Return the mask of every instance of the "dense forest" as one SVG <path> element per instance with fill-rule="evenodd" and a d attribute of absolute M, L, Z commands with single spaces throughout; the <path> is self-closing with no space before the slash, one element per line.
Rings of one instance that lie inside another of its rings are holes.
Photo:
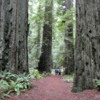
<path fill-rule="evenodd" d="M 71 77 L 73 85 L 70 91 L 73 92 L 81 92 L 85 90 L 89 90 L 94 89 L 100 90 L 100 52 L 99 54 L 100 46 L 100 32 L 99 34 L 100 28 L 100 1 L 98 0 L 42 0 L 0 0 L 0 100 L 6 97 L 10 97 L 10 95 L 15 94 L 19 95 L 21 93 L 33 87 L 31 81 L 33 79 L 37 80 L 38 79 L 43 78 L 54 75 L 55 69 L 61 69 L 61 77 Z M 30 98 L 26 100 L 31 100 Z M 69 79 L 66 80 L 69 81 Z M 35 99 L 38 100 L 40 99 Z M 61 99 L 64 100 L 66 99 Z M 92 99 L 95 100 L 97 99 Z"/>

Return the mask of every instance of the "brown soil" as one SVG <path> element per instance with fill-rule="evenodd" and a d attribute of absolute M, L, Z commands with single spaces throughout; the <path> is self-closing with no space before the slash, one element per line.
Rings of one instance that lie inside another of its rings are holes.
<path fill-rule="evenodd" d="M 22 95 L 16 96 L 11 97 L 13 98 L 5 99 L 6 100 L 100 100 L 100 92 L 98 92 L 95 90 L 89 90 L 79 93 L 73 93 L 71 92 L 72 84 L 73 83 L 68 83 L 63 80 L 62 77 L 58 76 L 49 76 L 44 79 L 36 80 L 38 81 L 33 80 L 32 82 L 35 87 L 32 89 L 26 92 L 21 94 Z"/>

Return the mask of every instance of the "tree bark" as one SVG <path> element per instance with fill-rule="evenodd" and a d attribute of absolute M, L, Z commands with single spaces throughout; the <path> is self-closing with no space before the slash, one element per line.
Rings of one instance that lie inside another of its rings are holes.
<path fill-rule="evenodd" d="M 16 74 L 19 73 L 28 73 L 28 53 L 27 44 L 28 28 L 28 0 L 3 0 L 2 2 L 3 8 L 1 12 L 2 12 L 2 22 L 3 20 L 1 27 L 2 31 L 1 29 L 1 34 L 3 34 L 3 47 L 2 58 L 2 62 L 0 66 L 4 66 L 2 68 L 2 70 L 6 70 Z"/>
<path fill-rule="evenodd" d="M 45 4 L 46 4 L 45 7 L 45 20 L 43 30 L 43 37 L 42 50 L 42 54 L 41 54 L 39 63 L 38 68 L 39 71 L 42 72 L 47 71 L 45 72 L 50 72 L 52 67 L 52 14 L 53 0 L 47 0 Z"/>
<path fill-rule="evenodd" d="M 65 69 L 65 74 L 70 74 L 74 72 L 74 45 L 73 32 L 73 24 L 68 24 L 66 29 L 65 30 L 65 37 L 64 41 L 65 43 L 65 53 L 66 55 L 65 56 L 64 65 L 63 65 Z M 65 13 L 70 10 L 71 10 L 71 9 L 73 6 L 73 0 L 64 0 L 65 2 L 64 1 L 65 9 Z M 69 17 L 72 17 L 67 19 L 72 20 L 73 20 L 73 15 Z"/>
<path fill-rule="evenodd" d="M 66 53 L 65 57 L 64 66 L 65 70 L 65 74 L 68 74 L 69 75 L 73 73 L 74 71 L 74 46 L 73 33 L 73 26 L 71 23 L 69 26 L 68 24 L 68 29 L 66 30 L 65 37 L 65 41 L 64 39 L 65 43 L 65 55 Z"/>
<path fill-rule="evenodd" d="M 76 41 L 76 45 L 75 62 L 75 72 L 74 83 L 72 91 L 77 92 L 79 92 L 88 89 L 93 89 L 94 87 L 93 79 L 100 79 L 100 47 L 100 0 L 76 0 L 76 26 L 77 30 Z"/>
<path fill-rule="evenodd" d="M 43 19 L 43 15 L 41 14 L 41 10 L 43 10 L 40 2 L 38 10 L 38 14 L 37 14 L 39 18 L 39 20 L 37 22 L 37 34 L 38 32 L 37 41 L 37 49 L 36 56 L 37 54 L 37 59 L 38 61 L 40 57 L 41 47 L 41 41 L 42 35 L 41 37 L 43 26 L 42 28 L 43 24 L 42 26 L 43 22 L 44 21 L 40 19 Z"/>
<path fill-rule="evenodd" d="M 1 28 L 1 13 L 0 14 L 0 62 L 1 64 L 2 54 L 2 41 Z M 1 11 L 2 4 L 2 0 L 0 2 L 0 13 Z M 1 66 L 0 68 L 1 70 Z"/>
<path fill-rule="evenodd" d="M 2 9 L 1 11 L 2 7 L 2 0 L 0 0 L 0 63 L 1 65 L 2 53 L 2 47 L 3 47 L 2 43 L 2 39 L 1 28 L 2 19 L 1 21 L 1 15 L 2 11 L 1 13 Z M 0 69 L 1 71 L 1 67 L 0 65 Z"/>

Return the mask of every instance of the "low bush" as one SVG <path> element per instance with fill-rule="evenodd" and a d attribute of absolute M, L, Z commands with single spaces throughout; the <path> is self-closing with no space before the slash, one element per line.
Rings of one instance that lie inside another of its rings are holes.
<path fill-rule="evenodd" d="M 35 79 L 40 79 L 44 77 L 45 75 L 45 73 L 40 74 L 37 70 L 33 69 L 30 69 L 30 76 Z"/>
<path fill-rule="evenodd" d="M 31 69 L 30 68 L 30 72 L 29 75 L 21 74 L 19 75 L 13 74 L 9 72 L 0 72 L 0 99 L 2 99 L 6 97 L 10 97 L 10 95 L 14 95 L 12 94 L 18 95 L 23 92 L 24 92 L 32 87 L 31 81 L 29 80 L 34 79 L 39 79 L 44 77 L 44 74 L 40 74 L 37 70 Z"/>
<path fill-rule="evenodd" d="M 24 75 L 20 75 L 12 74 L 8 72 L 1 72 L 0 77 L 0 99 L 7 97 L 10 97 L 11 94 L 15 94 L 18 95 L 23 92 L 24 92 L 32 87 L 30 80 L 31 79 L 29 74 L 28 76 L 27 74 L 27 76 L 23 74 Z"/>
<path fill-rule="evenodd" d="M 95 79 L 95 85 L 97 90 L 100 91 L 100 80 L 99 79 Z"/>
<path fill-rule="evenodd" d="M 72 75 L 64 75 L 63 78 L 65 81 L 70 83 L 71 82 L 72 84 L 74 76 Z"/>

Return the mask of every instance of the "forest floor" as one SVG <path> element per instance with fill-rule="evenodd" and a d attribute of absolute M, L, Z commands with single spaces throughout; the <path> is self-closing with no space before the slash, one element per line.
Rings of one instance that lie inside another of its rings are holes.
<path fill-rule="evenodd" d="M 13 98 L 4 99 L 7 100 L 100 100 L 100 92 L 98 92 L 95 90 L 89 90 L 79 93 L 72 93 L 71 91 L 72 87 L 72 83 L 69 83 L 63 80 L 61 76 L 56 76 L 53 75 L 49 76 L 43 79 L 36 80 L 32 80 L 32 82 L 34 86 L 34 88 L 26 92 L 21 94 L 22 95 L 16 96 L 11 97 Z"/>

